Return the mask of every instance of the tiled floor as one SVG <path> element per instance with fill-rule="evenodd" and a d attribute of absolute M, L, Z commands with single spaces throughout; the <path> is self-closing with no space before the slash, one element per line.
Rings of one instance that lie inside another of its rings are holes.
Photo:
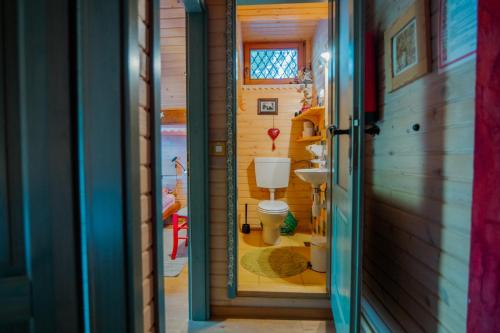
<path fill-rule="evenodd" d="M 271 320 L 247 319 L 226 319 L 214 320 L 203 322 L 189 322 L 188 317 L 188 272 L 186 266 L 180 276 L 173 278 L 165 278 L 166 308 L 166 315 L 167 333 L 254 333 L 258 332 L 273 333 L 319 333 L 334 332 L 333 323 L 326 321 Z"/>
<path fill-rule="evenodd" d="M 326 293 L 326 273 L 319 273 L 309 269 L 300 274 L 287 278 L 271 278 L 263 277 L 248 271 L 238 264 L 238 291 L 243 292 L 268 292 L 321 294 Z M 239 233 L 238 254 L 239 259 L 246 253 L 256 249 L 270 247 L 269 245 L 264 244 L 262 240 L 261 231 L 257 230 L 252 230 L 250 234 L 246 234 Z M 293 247 L 293 250 L 301 254 L 309 260 L 310 258 L 310 248 L 304 246 L 304 241 L 310 241 L 312 235 L 303 233 L 298 233 L 292 236 L 282 236 L 280 244 L 275 247 L 288 246 Z"/>

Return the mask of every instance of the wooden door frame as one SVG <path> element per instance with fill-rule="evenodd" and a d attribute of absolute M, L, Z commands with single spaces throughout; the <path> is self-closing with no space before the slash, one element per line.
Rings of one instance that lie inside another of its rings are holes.
<path fill-rule="evenodd" d="M 208 101 L 207 60 L 208 56 L 207 45 L 207 20 L 203 2 L 198 0 L 185 1 L 186 17 L 187 90 L 188 148 L 188 205 L 190 221 L 189 240 L 189 319 L 196 321 L 202 321 L 210 319 L 210 281 L 209 270 L 210 250 L 209 241 L 210 237 L 209 226 L 208 135 Z M 159 332 L 165 332 L 165 314 L 163 276 L 163 240 L 161 163 L 161 124 L 160 120 L 161 106 L 161 69 L 159 0 L 151 0 L 150 4 L 151 22 L 150 30 L 151 52 L 150 72 L 152 76 L 150 91 L 152 103 L 150 112 L 154 115 L 151 127 L 152 137 L 154 141 L 153 150 L 153 191 L 155 195 L 153 213 L 154 211 L 155 265 L 156 297 L 157 302 L 156 313 L 159 323 Z"/>
<path fill-rule="evenodd" d="M 87 331 L 143 331 L 142 270 L 141 247 L 140 206 L 139 135 L 138 96 L 139 64 L 138 36 L 138 0 L 117 1 L 79 0 L 73 7 L 73 31 L 76 36 L 74 42 L 74 102 L 76 106 L 75 125 L 75 145 L 78 176 L 80 237 L 81 247 L 81 271 L 83 326 Z"/>
<path fill-rule="evenodd" d="M 366 27 L 365 0 L 354 0 L 354 37 L 356 45 L 355 60 L 357 70 L 362 72 L 358 76 L 354 75 L 354 81 L 355 93 L 354 97 L 358 104 L 359 111 L 357 120 L 359 126 L 352 126 L 354 139 L 358 139 L 357 150 L 353 153 L 357 155 L 357 165 L 353 168 L 358 174 L 353 185 L 354 189 L 354 197 L 357 197 L 355 213 L 357 213 L 353 219 L 353 247 L 352 266 L 358 269 L 359 273 L 351 277 L 351 287 L 355 293 L 351 292 L 351 298 L 354 294 L 355 303 L 351 302 L 351 311 L 358 320 L 351 318 L 351 322 L 354 327 L 354 332 L 359 332 L 361 323 L 362 276 L 363 270 L 362 266 L 364 211 L 364 178 L 365 172 L 364 168 L 365 148 L 365 79 L 364 75 L 365 71 L 365 33 Z"/>
<path fill-rule="evenodd" d="M 210 260 L 209 201 L 208 129 L 208 78 L 207 23 L 206 12 L 201 11 L 188 11 L 186 15 L 187 39 L 187 74 L 188 146 L 188 155 L 189 171 L 188 190 L 190 225 L 189 260 L 189 297 L 190 311 L 189 315 L 191 320 L 208 320 L 210 316 L 210 299 L 209 295 L 210 287 L 209 264 Z"/>
<path fill-rule="evenodd" d="M 161 137 L 161 60 L 160 37 L 160 0 L 149 0 L 149 13 L 150 21 L 149 38 L 151 49 L 149 62 L 150 84 L 150 112 L 151 116 L 150 131 L 153 145 L 152 146 L 151 163 L 153 204 L 152 209 L 153 216 L 152 221 L 152 225 L 154 253 L 154 269 L 155 273 L 154 284 L 156 306 L 154 312 L 157 323 L 157 332 L 162 333 L 166 332 L 165 303 L 164 283 L 163 232 L 162 196 Z"/>
<path fill-rule="evenodd" d="M 227 0 L 226 3 L 226 103 L 226 117 L 227 143 L 226 147 L 227 191 L 227 278 L 227 294 L 228 298 L 233 299 L 237 297 L 237 274 L 238 276 L 237 261 L 238 228 L 237 221 L 237 181 L 236 142 L 237 135 L 236 120 L 237 101 L 236 72 L 235 64 L 237 63 L 236 58 L 236 0 Z"/>
<path fill-rule="evenodd" d="M 296 3 L 312 3 L 323 2 L 326 0 L 226 0 L 226 65 L 225 69 L 226 89 L 226 135 L 227 139 L 226 156 L 227 183 L 226 187 L 227 191 L 227 209 L 226 213 L 227 223 L 227 298 L 234 299 L 238 297 L 238 290 L 237 285 L 238 277 L 237 258 L 238 240 L 237 205 L 238 192 L 237 191 L 237 162 L 236 158 L 237 134 L 236 118 L 237 116 L 237 83 L 236 79 L 237 71 L 234 66 L 237 62 L 236 55 L 236 13 L 237 5 L 291 4 Z M 329 4 L 328 10 L 333 9 L 329 6 L 334 6 L 334 0 L 327 0 Z M 320 297 L 329 298 L 329 290 L 327 286 L 326 293 Z M 256 294 L 241 297 L 260 297 L 260 295 Z M 287 293 L 292 297 L 297 297 L 298 293 Z M 332 76 L 330 77 L 330 90 L 333 86 Z M 329 32 L 329 44 L 332 45 L 331 37 Z M 327 277 L 331 269 L 328 268 Z M 330 93 L 330 99 L 334 94 Z M 333 102 L 329 104 L 333 107 Z"/>

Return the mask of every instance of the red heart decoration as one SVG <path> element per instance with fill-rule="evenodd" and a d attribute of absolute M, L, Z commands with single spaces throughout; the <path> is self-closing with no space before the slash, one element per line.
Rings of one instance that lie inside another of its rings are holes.
<path fill-rule="evenodd" d="M 269 137 L 271 138 L 273 142 L 272 147 L 272 151 L 274 151 L 276 149 L 275 144 L 274 142 L 279 135 L 280 134 L 280 130 L 277 128 L 269 128 L 267 134 L 268 132 Z"/>
<path fill-rule="evenodd" d="M 281 131 L 277 128 L 270 128 L 268 131 L 268 135 L 270 136 L 272 140 L 274 140 L 279 136 L 280 132 Z"/>

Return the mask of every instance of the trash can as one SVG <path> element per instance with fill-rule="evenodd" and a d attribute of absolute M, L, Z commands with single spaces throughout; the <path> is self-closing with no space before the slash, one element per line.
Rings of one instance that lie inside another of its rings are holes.
<path fill-rule="evenodd" d="M 327 272 L 327 241 L 326 237 L 322 236 L 317 236 L 313 235 L 311 242 L 311 260 L 312 270 L 319 272 Z"/>

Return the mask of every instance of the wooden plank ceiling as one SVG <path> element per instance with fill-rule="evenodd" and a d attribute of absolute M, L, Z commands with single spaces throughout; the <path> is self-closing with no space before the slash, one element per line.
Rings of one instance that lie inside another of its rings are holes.
<path fill-rule="evenodd" d="M 321 20 L 328 19 L 328 2 L 320 3 L 273 4 L 267 5 L 243 5 L 237 7 L 237 13 L 238 19 L 241 25 L 243 41 L 247 42 L 307 40 L 313 37 L 317 24 Z"/>

